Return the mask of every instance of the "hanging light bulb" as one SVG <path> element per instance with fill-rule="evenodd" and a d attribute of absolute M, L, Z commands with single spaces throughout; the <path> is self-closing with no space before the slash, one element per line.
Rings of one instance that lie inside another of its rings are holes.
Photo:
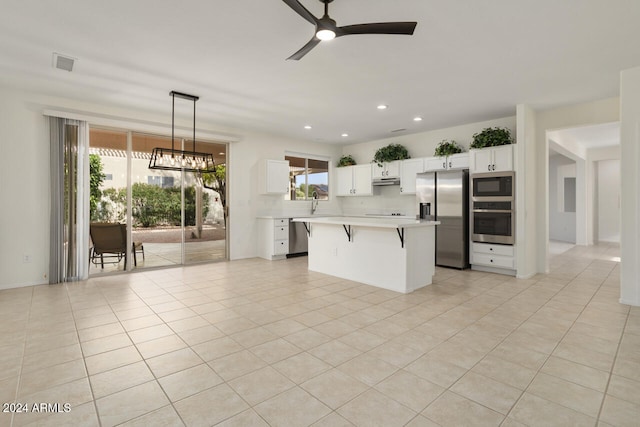
<path fill-rule="evenodd" d="M 163 164 L 163 156 L 160 156 L 158 160 L 158 164 L 161 165 Z"/>
<path fill-rule="evenodd" d="M 170 164 L 171 166 L 175 166 L 176 161 L 174 155 L 172 155 L 170 160 Z"/>

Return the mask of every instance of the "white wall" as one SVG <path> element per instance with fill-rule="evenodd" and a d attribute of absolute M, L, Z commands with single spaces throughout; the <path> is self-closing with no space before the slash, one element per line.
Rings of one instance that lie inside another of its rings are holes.
<path fill-rule="evenodd" d="M 604 242 L 620 242 L 620 190 L 621 186 L 620 175 L 620 160 L 602 160 L 597 162 L 597 240 Z"/>
<path fill-rule="evenodd" d="M 49 260 L 49 145 L 48 122 L 38 109 L 26 103 L 23 95 L 18 92 L 3 89 L 3 95 L 0 99 L 0 158 L 2 162 L 0 169 L 0 199 L 3 205 L 0 211 L 0 289 L 48 282 Z M 30 262 L 24 262 L 24 255 L 30 256 Z"/>
<path fill-rule="evenodd" d="M 640 67 L 621 72 L 620 107 L 621 137 L 621 295 L 620 302 L 640 307 L 640 192 Z"/>
<path fill-rule="evenodd" d="M 577 162 L 562 155 L 558 154 L 549 157 L 549 239 L 553 240 L 576 243 L 576 212 L 564 212 L 564 198 L 563 189 L 565 177 L 576 177 L 575 167 Z M 567 166 L 573 167 L 571 172 L 567 171 Z"/>
<path fill-rule="evenodd" d="M 594 166 L 594 186 L 595 192 L 593 201 L 594 221 L 594 239 L 599 241 L 620 242 L 621 190 L 621 163 L 620 159 L 621 153 L 621 148 L 619 144 L 614 146 L 592 149 L 588 151 L 588 159 Z M 600 164 L 605 161 L 608 166 L 602 166 L 602 171 Z M 600 199 L 599 195 L 605 193 L 604 198 Z M 604 230 L 602 234 L 600 230 Z"/>
<path fill-rule="evenodd" d="M 536 230 L 537 213 L 536 208 L 538 204 L 536 197 L 536 188 L 537 184 L 536 177 L 537 172 L 536 163 L 536 113 L 529 105 L 519 104 L 516 109 L 517 115 L 517 143 L 515 152 L 514 165 L 516 172 L 516 235 L 517 239 L 516 264 L 518 278 L 531 278 L 537 273 L 536 264 L 536 256 L 537 247 L 540 243 Z"/>

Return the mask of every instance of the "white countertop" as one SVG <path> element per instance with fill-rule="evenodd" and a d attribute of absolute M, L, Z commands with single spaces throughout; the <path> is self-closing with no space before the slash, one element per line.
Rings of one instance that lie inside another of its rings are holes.
<path fill-rule="evenodd" d="M 440 221 L 428 221 L 416 219 L 396 218 L 391 216 L 382 218 L 345 217 L 344 215 L 340 217 L 297 217 L 293 218 L 293 222 L 299 222 L 342 225 L 361 226 L 379 228 L 405 228 L 426 227 L 440 225 Z"/>

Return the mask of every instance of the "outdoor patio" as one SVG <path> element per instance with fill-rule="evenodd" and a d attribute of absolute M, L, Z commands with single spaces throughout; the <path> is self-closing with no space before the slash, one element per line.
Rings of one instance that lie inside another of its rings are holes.
<path fill-rule="evenodd" d="M 136 269 L 180 265 L 181 261 L 181 228 L 177 227 L 169 228 L 155 228 L 151 229 L 139 228 L 132 230 L 133 241 L 142 243 L 144 248 L 144 260 L 141 252 L 136 253 L 137 263 Z M 185 264 L 225 260 L 225 227 L 221 225 L 204 225 L 200 239 L 196 239 L 192 233 L 195 233 L 194 227 L 188 227 L 185 236 Z M 117 263 L 105 263 L 104 270 L 100 265 L 90 264 L 89 276 L 111 273 L 118 271 L 124 271 L 124 259 Z M 133 265 L 133 258 L 131 257 L 131 265 Z"/>

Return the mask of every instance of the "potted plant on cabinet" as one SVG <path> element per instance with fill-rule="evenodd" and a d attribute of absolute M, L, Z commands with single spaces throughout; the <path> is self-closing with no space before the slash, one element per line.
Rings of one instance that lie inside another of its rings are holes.
<path fill-rule="evenodd" d="M 434 156 L 439 157 L 444 157 L 463 152 L 463 148 L 457 143 L 453 140 L 448 140 L 444 139 L 438 144 L 435 149 Z"/>
<path fill-rule="evenodd" d="M 470 144 L 470 148 L 475 149 L 512 144 L 514 142 L 509 129 L 496 127 L 494 128 L 489 127 L 484 129 L 479 133 L 474 134 L 472 143 Z"/>
<path fill-rule="evenodd" d="M 397 160 L 402 160 L 410 158 L 410 157 L 406 148 L 400 144 L 390 144 L 377 150 L 374 156 L 373 161 L 377 163 L 381 168 L 384 162 L 389 162 Z"/>
<path fill-rule="evenodd" d="M 354 158 L 350 155 L 345 155 L 341 157 L 340 158 L 337 164 L 337 167 L 342 167 L 356 165 L 356 162 Z"/>

